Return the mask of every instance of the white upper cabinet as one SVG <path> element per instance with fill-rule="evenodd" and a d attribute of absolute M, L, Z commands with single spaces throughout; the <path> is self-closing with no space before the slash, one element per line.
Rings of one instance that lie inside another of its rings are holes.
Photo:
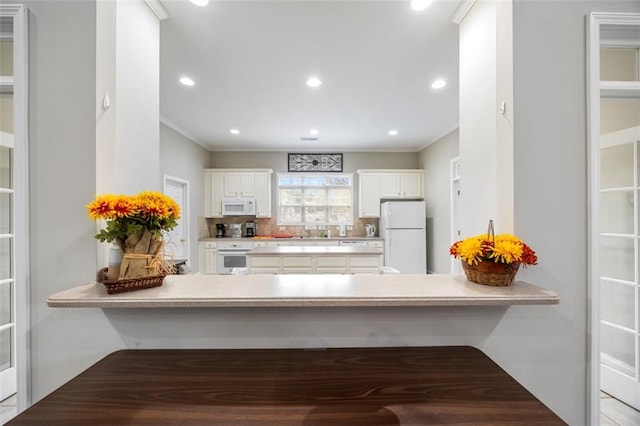
<path fill-rule="evenodd" d="M 251 172 L 224 172 L 224 197 L 255 197 L 255 173 Z"/>
<path fill-rule="evenodd" d="M 222 199 L 224 195 L 224 191 L 223 187 L 224 183 L 224 175 L 225 174 L 209 170 L 205 170 L 204 176 L 205 180 L 204 185 L 204 213 L 205 217 L 222 217 Z"/>
<path fill-rule="evenodd" d="M 424 174 L 423 170 L 416 170 L 412 169 L 408 170 L 369 169 L 367 170 L 358 170 L 359 180 L 359 204 L 358 209 L 360 218 L 378 218 L 380 215 L 380 201 L 384 199 L 420 199 L 424 197 Z"/>
<path fill-rule="evenodd" d="M 358 205 L 359 217 L 364 218 L 372 218 L 379 217 L 380 213 L 380 177 L 379 173 L 371 172 L 372 173 L 366 172 L 362 173 L 359 173 L 359 201 Z"/>
<path fill-rule="evenodd" d="M 272 169 L 205 169 L 204 175 L 205 179 L 205 217 L 222 217 L 222 199 L 225 197 L 256 197 L 256 217 L 271 217 L 271 181 Z"/>
<path fill-rule="evenodd" d="M 254 175 L 254 183 L 256 203 L 256 217 L 263 218 L 271 217 L 271 172 L 256 172 Z"/>

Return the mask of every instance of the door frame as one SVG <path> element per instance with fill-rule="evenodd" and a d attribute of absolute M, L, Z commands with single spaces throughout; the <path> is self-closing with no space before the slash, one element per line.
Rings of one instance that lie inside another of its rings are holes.
<path fill-rule="evenodd" d="M 25 5 L 17 4 L 0 4 L 0 16 L 9 16 L 13 18 L 13 30 L 14 68 L 13 72 L 14 146 L 14 207 L 15 219 L 14 226 L 15 308 L 15 355 L 17 383 L 17 407 L 19 412 L 31 405 L 30 346 L 29 334 L 30 326 L 30 287 L 29 264 L 29 207 L 28 110 L 28 13 Z"/>
<path fill-rule="evenodd" d="M 587 17 L 586 35 L 587 45 L 587 123 L 588 127 L 587 136 L 588 160 L 588 231 L 587 235 L 589 264 L 587 272 L 588 284 L 587 296 L 588 300 L 587 313 L 587 341 L 588 345 L 587 358 L 587 421 L 591 424 L 596 424 L 600 416 L 600 319 L 599 294 L 600 290 L 599 277 L 598 241 L 599 229 L 599 217 L 598 208 L 600 200 L 600 175 L 599 170 L 600 148 L 599 144 L 600 132 L 600 99 L 601 95 L 600 72 L 600 52 L 601 42 L 600 31 L 602 25 L 640 25 L 640 13 L 631 13 L 591 12 Z"/>
<path fill-rule="evenodd" d="M 185 251 L 184 255 L 188 262 L 191 260 L 191 249 L 190 244 L 191 240 L 190 235 L 190 181 L 169 175 L 165 174 L 163 176 L 163 193 L 166 193 L 166 187 L 168 183 L 172 183 L 180 185 L 182 187 L 183 195 L 183 202 L 181 216 L 182 223 L 184 231 L 185 243 Z"/>
<path fill-rule="evenodd" d="M 456 156 L 450 160 L 450 245 L 461 239 L 461 233 L 459 219 L 459 202 L 460 180 L 460 175 L 459 171 L 460 165 L 460 156 Z M 450 260 L 450 273 L 453 275 L 457 275 L 461 273 L 460 266 L 460 261 L 452 256 Z"/>

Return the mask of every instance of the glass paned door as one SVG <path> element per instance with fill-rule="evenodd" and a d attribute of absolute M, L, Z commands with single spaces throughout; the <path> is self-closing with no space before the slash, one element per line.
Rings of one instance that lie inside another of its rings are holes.
<path fill-rule="evenodd" d="M 638 65 L 639 51 L 637 47 L 626 46 L 622 48 L 609 46 L 601 50 L 600 148 L 598 224 L 598 268 L 599 272 L 601 389 L 624 402 L 640 410 L 640 208 L 640 92 L 636 86 L 640 76 Z"/>
<path fill-rule="evenodd" d="M 16 390 L 15 341 L 15 269 L 14 257 L 15 249 L 14 226 L 14 188 L 13 184 L 14 162 L 13 89 L 13 55 L 12 20 L 3 18 L 0 22 L 0 197 L 0 401 L 14 394 Z"/>
<path fill-rule="evenodd" d="M 15 345 L 15 310 L 14 241 L 13 224 L 14 192 L 11 177 L 13 166 L 13 147 L 9 145 L 11 138 L 4 132 L 0 147 L 0 401 L 16 392 Z"/>

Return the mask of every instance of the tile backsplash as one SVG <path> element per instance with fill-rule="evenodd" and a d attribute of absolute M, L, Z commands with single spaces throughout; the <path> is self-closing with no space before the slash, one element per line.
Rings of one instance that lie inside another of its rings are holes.
<path fill-rule="evenodd" d="M 331 230 L 331 237 L 338 237 L 339 230 L 338 226 L 325 226 L 325 230 L 318 229 L 306 231 L 304 226 L 278 226 L 275 218 L 256 218 L 257 226 L 257 235 L 262 236 L 270 236 L 279 233 L 288 233 L 295 236 L 308 237 L 317 237 L 326 235 L 327 230 Z M 244 217 L 207 218 L 198 217 L 198 238 L 214 237 L 216 234 L 216 224 L 220 223 L 229 224 L 244 224 L 250 218 Z M 378 227 L 378 219 L 372 218 L 355 218 L 353 226 L 347 226 L 346 237 L 365 237 L 365 225 L 372 224 Z M 228 229 L 226 234 L 230 235 L 230 230 Z M 378 236 L 378 230 L 376 230 L 376 236 Z M 284 227 L 284 230 L 279 229 Z"/>

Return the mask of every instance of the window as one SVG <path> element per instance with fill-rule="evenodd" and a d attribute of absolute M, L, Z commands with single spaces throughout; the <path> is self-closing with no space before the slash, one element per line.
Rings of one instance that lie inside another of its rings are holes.
<path fill-rule="evenodd" d="M 278 190 L 278 206 L 277 221 L 279 225 L 324 225 L 353 224 L 353 174 L 304 174 L 297 173 L 293 174 L 277 174 Z"/>

